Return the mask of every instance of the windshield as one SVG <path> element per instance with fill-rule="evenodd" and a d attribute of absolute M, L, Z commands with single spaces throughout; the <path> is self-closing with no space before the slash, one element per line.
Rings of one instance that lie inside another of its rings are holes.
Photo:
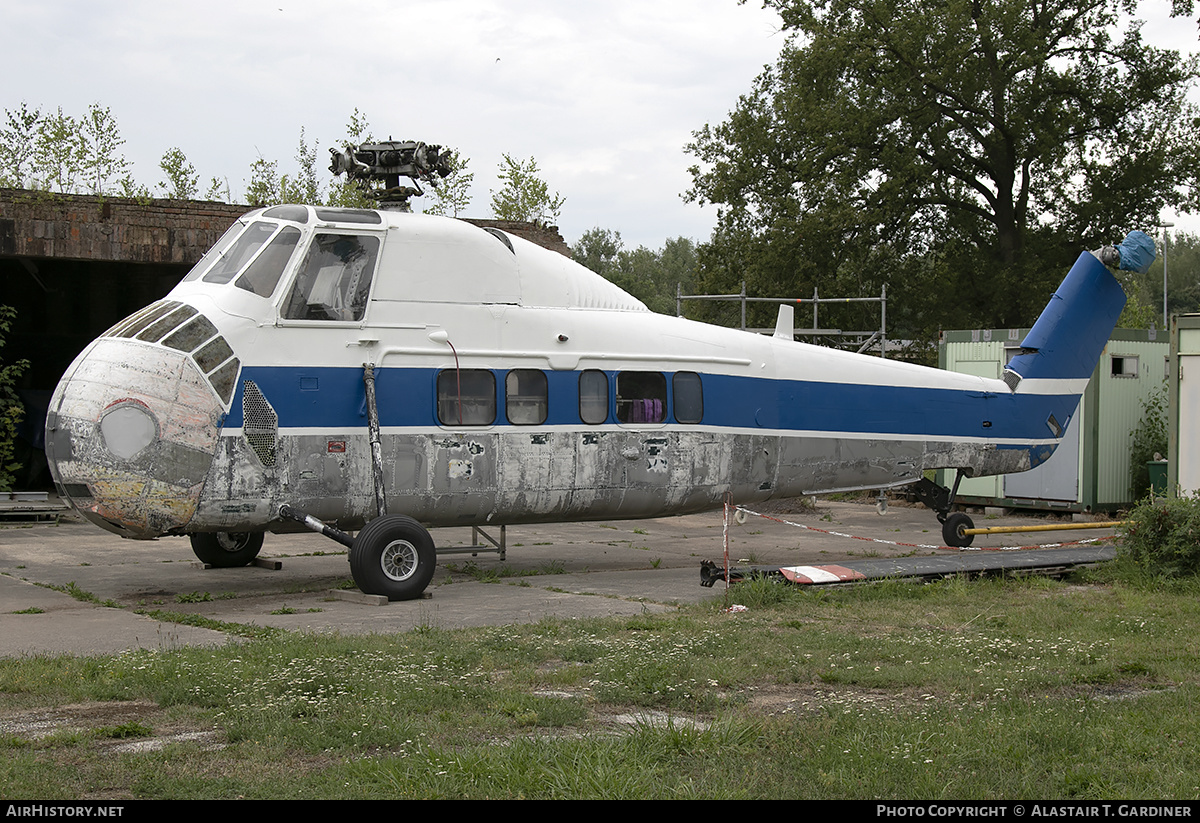
<path fill-rule="evenodd" d="M 226 230 L 218 240 L 201 258 L 191 269 L 183 279 L 185 282 L 196 279 L 213 263 L 234 240 L 245 227 L 245 221 L 238 220 Z"/>
<path fill-rule="evenodd" d="M 216 283 L 228 283 L 270 238 L 278 228 L 279 224 L 257 221 L 248 226 L 235 243 L 222 253 L 220 258 L 203 277 L 203 282 Z"/>
<path fill-rule="evenodd" d="M 263 297 L 271 297 L 282 274 L 289 262 L 301 236 L 300 230 L 289 226 L 280 230 L 266 247 L 253 261 L 236 281 L 234 285 Z"/>

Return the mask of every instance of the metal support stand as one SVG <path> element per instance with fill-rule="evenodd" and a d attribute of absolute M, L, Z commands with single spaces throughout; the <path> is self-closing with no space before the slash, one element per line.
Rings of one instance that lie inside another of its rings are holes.
<path fill-rule="evenodd" d="M 499 539 L 498 541 L 489 535 L 480 527 L 472 527 L 472 546 L 453 548 L 438 547 L 438 554 L 470 554 L 476 557 L 479 553 L 494 552 L 498 553 L 500 561 L 506 560 L 506 526 L 501 524 Z M 486 544 L 480 543 L 480 536 L 485 540 Z"/>

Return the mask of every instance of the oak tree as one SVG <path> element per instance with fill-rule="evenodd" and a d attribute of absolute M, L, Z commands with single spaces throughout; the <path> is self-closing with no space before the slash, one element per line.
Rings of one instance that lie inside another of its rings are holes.
<path fill-rule="evenodd" d="M 1144 44 L 1128 0 L 768 0 L 793 36 L 776 64 L 763 72 L 724 122 L 697 130 L 688 149 L 697 159 L 688 199 L 718 205 L 718 227 L 702 251 L 705 275 L 716 290 L 743 278 L 766 289 L 802 292 L 824 282 L 843 292 L 877 293 L 880 282 L 889 284 L 889 323 L 897 317 L 917 335 L 941 324 L 1015 326 L 1030 323 L 1078 250 L 1118 239 L 1129 229 L 1153 227 L 1163 207 L 1186 208 L 1196 203 L 1200 156 L 1195 108 L 1186 99 L 1198 76 L 1196 60 Z"/>

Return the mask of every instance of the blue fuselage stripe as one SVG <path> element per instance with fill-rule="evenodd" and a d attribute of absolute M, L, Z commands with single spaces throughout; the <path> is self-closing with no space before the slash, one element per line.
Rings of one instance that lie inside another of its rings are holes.
<path fill-rule="evenodd" d="M 1076 395 L 1029 395 L 915 387 L 848 384 L 702 374 L 704 414 L 700 424 L 709 427 L 827 432 L 931 439 L 1044 440 L 1053 436 L 1045 421 L 1053 414 L 1064 429 L 1078 402 Z M 366 426 L 365 393 L 361 369 L 338 367 L 245 367 L 240 380 L 253 380 L 276 411 L 280 428 L 311 428 L 339 431 Z M 376 387 L 380 424 L 384 427 L 427 427 L 439 424 L 436 416 L 437 368 L 378 368 Z M 578 401 L 579 372 L 547 371 L 548 411 L 547 426 L 581 426 Z M 506 370 L 493 370 L 497 391 L 496 426 L 506 426 L 504 391 Z M 243 426 L 241 381 L 225 426 L 236 428 Z M 611 396 L 616 371 L 609 371 L 610 407 L 608 422 L 615 423 Z M 673 409 L 668 402 L 668 421 L 672 421 Z"/>

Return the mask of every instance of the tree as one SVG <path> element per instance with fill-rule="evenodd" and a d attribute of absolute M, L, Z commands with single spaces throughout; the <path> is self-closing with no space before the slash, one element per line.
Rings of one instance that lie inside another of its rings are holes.
<path fill-rule="evenodd" d="M 0 131 L 0 185 L 17 188 L 26 188 L 31 182 L 34 147 L 37 133 L 36 126 L 41 117 L 41 110 L 30 111 L 26 103 L 22 102 L 18 111 L 5 110 L 5 125 Z"/>
<path fill-rule="evenodd" d="M 228 180 L 213 176 L 210 180 L 208 189 L 205 194 L 205 199 L 210 201 L 223 202 L 230 202 L 231 196 Z"/>
<path fill-rule="evenodd" d="M 84 163 L 84 149 L 79 121 L 63 112 L 60 106 L 54 115 L 44 115 L 37 123 L 32 159 L 34 165 L 30 183 L 33 187 L 66 194 L 74 194 L 76 189 L 75 181 Z"/>
<path fill-rule="evenodd" d="M 774 67 L 763 72 L 724 123 L 699 129 L 687 150 L 698 158 L 688 199 L 718 205 L 718 226 L 702 253 L 705 277 L 721 289 L 740 279 L 799 293 L 824 280 L 842 296 L 877 292 L 880 283 L 889 283 L 889 324 L 898 319 L 915 334 L 928 334 L 948 319 L 957 325 L 1019 326 L 1030 323 L 1079 249 L 1117 240 L 1130 228 L 1153 226 L 1163 207 L 1186 208 L 1196 203 L 1200 156 L 1195 109 L 1185 98 L 1197 78 L 1197 62 L 1142 44 L 1137 22 L 1118 28 L 1126 0 L 767 0 L 795 35 Z"/>
<path fill-rule="evenodd" d="M 199 176 L 194 167 L 187 159 L 181 149 L 176 147 L 170 149 L 163 155 L 159 165 L 162 170 L 167 176 L 167 182 L 159 184 L 167 197 L 173 199 L 192 199 L 198 194 Z"/>
<path fill-rule="evenodd" d="M 246 189 L 246 197 L 249 205 L 256 208 L 282 203 L 280 196 L 280 180 L 277 169 L 277 161 L 267 161 L 261 154 L 251 165 L 251 176 Z"/>
<path fill-rule="evenodd" d="M 1163 265 L 1167 266 L 1168 314 L 1200 311 L 1200 236 L 1185 232 L 1176 232 L 1169 235 L 1165 249 L 1159 237 L 1159 255 L 1148 272 L 1140 277 L 1145 286 L 1147 302 L 1154 307 L 1158 325 L 1162 325 L 1163 285 Z"/>
<path fill-rule="evenodd" d="M 642 246 L 634 250 L 625 250 L 619 232 L 597 227 L 586 232 L 572 248 L 572 259 L 596 272 L 645 303 L 653 311 L 665 314 L 675 314 L 677 289 L 682 286 L 686 292 L 690 291 L 697 263 L 696 244 L 692 240 L 681 237 L 667 240 L 661 250 L 654 251 Z"/>
<path fill-rule="evenodd" d="M 624 247 L 620 232 L 596 227 L 585 232 L 577 243 L 571 247 L 572 257 L 576 262 L 603 276 L 615 265 L 618 255 Z"/>
<path fill-rule="evenodd" d="M 0 183 L 20 188 L 35 188 L 67 194 L 76 193 L 80 179 L 85 192 L 103 196 L 115 187 L 124 190 L 130 185 L 130 165 L 118 149 L 125 143 L 109 108 L 93 103 L 82 118 L 77 119 L 63 112 L 60 106 L 54 114 L 44 115 L 22 103 L 17 111 L 6 110 L 6 125 L 0 132 Z"/>
<path fill-rule="evenodd" d="M 130 164 L 118 150 L 125 142 L 108 107 L 101 107 L 99 103 L 93 103 L 89 107 L 84 117 L 78 122 L 81 164 L 90 193 L 99 196 L 108 192 L 110 181 L 129 176 Z"/>
<path fill-rule="evenodd" d="M 475 173 L 466 171 L 470 159 L 461 155 L 458 150 L 450 151 L 449 165 L 452 172 L 439 183 L 437 187 L 425 193 L 434 201 L 423 206 L 422 211 L 427 214 L 457 216 L 469 207 L 471 199 L 470 193 Z"/>
<path fill-rule="evenodd" d="M 532 222 L 554 222 L 558 220 L 565 199 L 557 193 L 550 195 L 548 184 L 540 176 L 540 170 L 535 159 L 518 160 L 506 153 L 502 155 L 498 177 L 502 184 L 500 191 L 491 191 L 493 215 L 499 219 Z"/>
<path fill-rule="evenodd" d="M 296 158 L 299 169 L 298 174 L 290 178 L 286 174 L 280 178 L 279 193 L 281 202 L 308 204 L 318 204 L 321 200 L 320 187 L 317 179 L 315 146 L 309 146 L 305 139 L 305 131 L 302 126 Z"/>

